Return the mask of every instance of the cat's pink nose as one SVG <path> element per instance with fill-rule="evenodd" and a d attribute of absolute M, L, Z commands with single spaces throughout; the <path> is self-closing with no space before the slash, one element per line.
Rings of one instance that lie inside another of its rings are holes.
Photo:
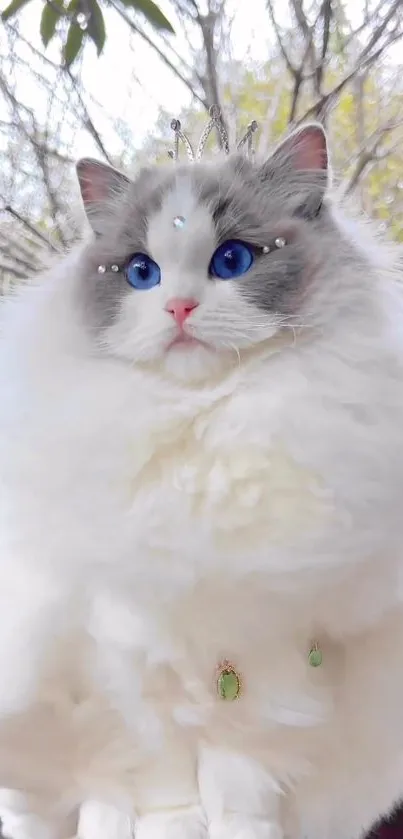
<path fill-rule="evenodd" d="M 171 314 L 179 326 L 182 327 L 184 322 L 195 308 L 199 305 L 198 301 L 192 298 L 172 298 L 166 303 L 165 310 Z"/>

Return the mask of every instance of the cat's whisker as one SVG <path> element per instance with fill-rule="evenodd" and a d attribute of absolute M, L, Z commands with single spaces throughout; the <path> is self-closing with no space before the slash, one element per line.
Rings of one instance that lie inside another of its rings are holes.
<path fill-rule="evenodd" d="M 261 328 L 273 327 L 273 325 L 278 326 L 280 322 L 269 320 L 267 317 L 260 320 L 237 319 L 233 317 L 223 318 L 222 317 L 213 320 L 203 319 L 200 325 L 204 329 L 209 326 L 213 326 L 216 329 L 221 330 L 222 326 L 230 325 L 230 327 L 236 329 L 239 325 L 242 329 L 246 327 Z"/>
<path fill-rule="evenodd" d="M 297 328 L 308 328 L 314 324 L 309 324 L 309 320 L 301 321 L 299 320 L 297 315 L 282 315 L 279 320 L 279 327 L 291 325 Z M 307 313 L 307 317 L 309 318 L 310 313 Z"/>
<path fill-rule="evenodd" d="M 306 322 L 280 322 L 279 324 L 279 328 L 288 329 L 286 328 L 305 329 L 311 328 L 312 325 Z"/>
<path fill-rule="evenodd" d="M 260 328 L 254 327 L 249 328 L 244 326 L 235 327 L 228 329 L 223 328 L 210 330 L 207 328 L 203 329 L 203 335 L 205 339 L 211 338 L 214 339 L 219 335 L 219 340 L 224 339 L 233 340 L 242 339 L 256 341 L 256 339 L 263 340 L 273 335 L 273 325 L 265 325 L 265 328 L 259 327 Z"/>
<path fill-rule="evenodd" d="M 236 366 L 241 367 L 241 356 L 239 348 L 236 345 L 229 341 L 224 341 L 222 344 L 223 347 L 229 349 L 233 351 L 237 357 L 238 365 Z"/>
<path fill-rule="evenodd" d="M 292 329 L 301 330 L 309 328 L 309 324 L 303 323 L 286 323 L 282 324 L 282 323 L 278 325 L 280 329 Z"/>

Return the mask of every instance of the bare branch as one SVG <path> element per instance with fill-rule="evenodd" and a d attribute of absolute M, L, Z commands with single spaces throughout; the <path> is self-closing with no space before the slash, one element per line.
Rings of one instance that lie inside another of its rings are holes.
<path fill-rule="evenodd" d="M 35 266 L 32 261 L 25 260 L 16 254 L 13 250 L 6 247 L 2 247 L 0 243 L 0 252 L 5 258 L 10 260 L 12 265 L 21 270 L 25 270 L 25 274 L 30 274 L 34 269 L 35 271 Z"/>
<path fill-rule="evenodd" d="M 204 48 L 206 65 L 206 70 L 203 81 L 208 107 L 214 104 L 221 106 L 221 99 L 219 87 L 217 67 L 217 56 L 214 44 L 214 39 L 215 29 L 219 15 L 209 11 L 208 15 L 198 15 L 198 22 L 202 36 Z"/>
<path fill-rule="evenodd" d="M 309 118 L 313 116 L 318 119 L 323 119 L 325 112 L 338 97 L 343 90 L 354 78 L 358 73 L 362 72 L 371 66 L 381 57 L 384 52 L 386 47 L 400 40 L 403 36 L 403 31 L 398 31 L 389 38 L 387 45 L 383 45 L 375 52 L 362 58 L 362 54 L 358 57 L 357 62 L 354 66 L 329 92 L 325 94 L 314 104 L 307 109 L 302 117 L 297 121 L 297 126 Z"/>
<path fill-rule="evenodd" d="M 304 58 L 310 56 L 310 64 L 313 71 L 316 69 L 316 59 L 315 46 L 313 38 L 313 29 L 310 27 L 303 9 L 302 0 L 289 0 L 302 36 L 305 41 L 306 46 Z M 303 70 L 303 64 L 300 69 Z"/>
<path fill-rule="evenodd" d="M 16 210 L 7 203 L 4 207 L 4 211 L 9 214 L 16 219 L 32 234 L 39 239 L 51 250 L 55 252 L 59 252 L 59 248 L 54 245 L 51 240 L 44 235 L 34 224 L 24 217 Z"/>
<path fill-rule="evenodd" d="M 26 278 L 26 273 L 19 270 L 15 267 L 6 263 L 2 263 L 0 260 L 0 279 L 2 274 L 9 275 L 21 280 Z"/>
<path fill-rule="evenodd" d="M 288 119 L 289 123 L 293 123 L 295 119 L 302 82 L 302 76 L 296 75 L 294 79 L 293 91 L 292 94 L 290 110 L 289 117 Z"/>
<path fill-rule="evenodd" d="M 342 188 L 345 195 L 349 194 L 354 190 L 368 165 L 374 161 L 378 161 L 387 157 L 392 153 L 395 148 L 395 144 L 380 153 L 380 148 L 388 136 L 395 130 L 403 125 L 403 117 L 399 120 L 392 120 L 374 131 L 366 140 L 358 153 L 356 163 L 353 172 Z M 400 136 L 396 143 L 396 147 L 401 141 Z"/>
<path fill-rule="evenodd" d="M 318 93 L 321 94 L 325 63 L 328 51 L 330 35 L 330 27 L 332 16 L 332 0 L 323 0 L 321 11 L 321 15 L 323 19 L 323 34 L 321 51 L 320 56 L 320 61 L 317 68 L 317 85 Z"/>
<path fill-rule="evenodd" d="M 79 90 L 77 81 L 68 67 L 65 71 L 70 80 L 82 110 L 83 119 L 84 125 L 94 140 L 95 143 L 108 163 L 112 164 L 112 159 L 109 155 L 102 140 L 102 139 L 93 122 Z"/>
<path fill-rule="evenodd" d="M 290 73 L 294 79 L 298 77 L 299 73 L 298 69 L 294 66 L 290 59 L 281 36 L 279 27 L 276 20 L 274 13 L 273 4 L 272 0 L 267 0 L 267 5 L 271 22 L 273 27 L 277 42 L 280 49 L 281 54 L 285 62 L 287 68 Z"/>
<path fill-rule="evenodd" d="M 389 24 L 396 15 L 396 13 L 402 10 L 402 4 L 401 0 L 395 0 L 391 5 L 389 10 L 379 25 L 374 31 L 371 37 L 366 45 L 363 49 L 360 57 L 361 61 L 370 54 L 373 48 L 379 41 L 385 31 L 386 31 Z"/>
<path fill-rule="evenodd" d="M 4 94 L 5 98 L 10 104 L 22 134 L 30 144 L 39 167 L 42 173 L 43 181 L 51 211 L 53 220 L 56 226 L 59 237 L 63 244 L 67 244 L 61 227 L 58 221 L 59 215 L 64 209 L 59 202 L 58 197 L 52 185 L 50 176 L 49 165 L 50 159 L 46 152 L 46 142 L 43 146 L 40 139 L 40 134 L 33 111 L 19 103 L 6 80 L 2 74 L 0 74 L 0 88 Z M 31 131 L 29 132 L 20 114 L 21 109 L 25 111 L 29 117 L 31 125 Z"/>

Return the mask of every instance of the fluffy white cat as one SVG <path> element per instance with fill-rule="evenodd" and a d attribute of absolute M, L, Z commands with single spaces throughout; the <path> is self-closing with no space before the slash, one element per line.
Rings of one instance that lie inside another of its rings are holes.
<path fill-rule="evenodd" d="M 146 169 L 134 181 L 90 159 L 77 165 L 82 197 L 95 234 L 38 282 L 29 284 L 2 306 L 0 356 L 0 675 L 0 785 L 14 791 L 2 794 L 6 833 L 35 839 L 68 835 L 68 819 L 78 812 L 80 839 L 160 839 L 356 839 L 403 794 L 403 318 L 402 293 L 394 274 L 397 254 L 345 220 L 327 197 L 327 142 L 321 127 L 310 124 L 288 138 L 263 165 L 232 157 L 192 165 Z"/>

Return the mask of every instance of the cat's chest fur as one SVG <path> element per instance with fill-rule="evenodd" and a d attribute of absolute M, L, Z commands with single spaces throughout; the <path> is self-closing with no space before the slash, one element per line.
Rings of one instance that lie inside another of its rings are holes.
<path fill-rule="evenodd" d="M 245 391 L 234 393 L 193 406 L 191 401 L 161 407 L 156 400 L 143 399 L 141 392 L 115 406 L 113 393 L 105 396 L 101 415 L 91 393 L 73 405 L 65 399 L 51 406 L 49 420 L 44 419 L 44 408 L 40 406 L 28 429 L 17 429 L 1 451 L 7 496 L 8 523 L 28 545 L 40 544 L 46 561 L 74 566 L 77 558 L 81 574 L 86 564 L 112 569 L 114 574 L 141 587 L 147 580 L 152 588 L 180 576 L 186 584 L 218 568 L 229 575 L 263 569 L 271 555 L 292 551 L 321 530 L 333 516 L 326 472 L 306 457 L 293 429 L 284 428 L 284 409 L 278 397 Z"/>
<path fill-rule="evenodd" d="M 321 398 L 322 382 L 305 385 L 306 379 L 286 361 L 275 367 L 270 382 L 228 387 L 221 393 L 187 394 L 167 399 L 125 375 L 82 377 L 74 370 L 74 392 L 62 382 L 50 401 L 46 389 L 31 390 L 26 383 L 22 403 L 14 406 L 2 421 L 6 427 L 0 435 L 0 458 L 4 487 L 5 534 L 29 557 L 34 545 L 43 562 L 72 572 L 76 566 L 83 580 L 88 569 L 93 580 L 106 568 L 107 574 L 135 587 L 139 597 L 186 587 L 219 572 L 234 582 L 251 573 L 277 574 L 339 561 L 341 551 L 366 556 L 377 547 L 376 521 L 373 514 L 381 503 L 394 521 L 401 446 L 388 426 L 388 412 L 367 426 L 334 402 L 327 406 Z M 382 434 L 381 421 L 385 424 L 382 459 L 374 447 Z M 388 485 L 380 479 L 388 468 Z M 23 421 L 26 414 L 30 415 L 30 426 Z"/>

